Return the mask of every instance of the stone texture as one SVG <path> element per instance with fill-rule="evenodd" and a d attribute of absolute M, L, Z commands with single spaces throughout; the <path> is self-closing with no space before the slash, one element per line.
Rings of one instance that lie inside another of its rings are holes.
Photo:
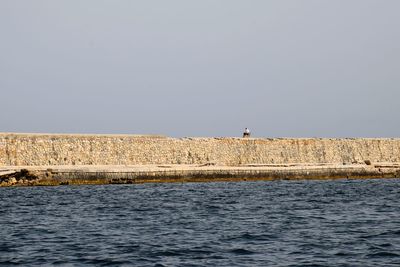
<path fill-rule="evenodd" d="M 130 165 L 163 164 L 210 164 L 215 165 L 238 166 L 246 164 L 289 164 L 293 163 L 314 164 L 324 163 L 349 164 L 369 162 L 400 162 L 400 139 L 370 139 L 358 138 L 354 139 L 286 138 L 267 138 L 263 139 L 253 138 L 173 138 L 158 136 L 112 135 L 75 135 L 53 134 L 22 134 L 0 133 L 0 166 L 34 166 L 69 165 Z"/>

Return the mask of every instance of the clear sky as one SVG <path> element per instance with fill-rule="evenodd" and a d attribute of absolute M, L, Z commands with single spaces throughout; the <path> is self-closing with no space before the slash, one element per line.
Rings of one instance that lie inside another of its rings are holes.
<path fill-rule="evenodd" d="M 249 127 L 256 137 L 400 137 L 400 0 L 250 0 L 149 1 L 119 0 L 58 0 L 0 0 L 0 132 L 103 133 L 160 134 L 177 137 L 186 136 L 240 136 L 245 127 Z"/>

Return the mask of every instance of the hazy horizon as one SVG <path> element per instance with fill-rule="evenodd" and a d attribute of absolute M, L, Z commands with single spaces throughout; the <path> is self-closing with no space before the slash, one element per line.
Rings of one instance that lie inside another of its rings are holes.
<path fill-rule="evenodd" d="M 130 134 L 158 134 L 175 137 L 241 136 L 244 127 L 250 128 L 254 137 L 400 137 L 397 102 L 400 97 L 400 15 L 400 0 L 359 0 L 247 1 L 224 0 L 218 1 L 131 1 L 127 0 L 107 1 L 94 0 L 78 1 L 22 1 L 2 0 L 0 4 L 0 94 L 0 132 Z"/>

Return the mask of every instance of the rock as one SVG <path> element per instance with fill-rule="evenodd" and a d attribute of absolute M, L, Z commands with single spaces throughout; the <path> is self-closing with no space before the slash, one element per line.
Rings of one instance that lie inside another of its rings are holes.
<path fill-rule="evenodd" d="M 218 162 L 214 161 L 211 161 L 207 162 L 203 164 L 198 165 L 199 167 L 212 166 L 217 166 L 218 164 Z"/>
<path fill-rule="evenodd" d="M 369 160 L 364 160 L 364 163 L 367 165 L 371 165 L 371 161 Z"/>

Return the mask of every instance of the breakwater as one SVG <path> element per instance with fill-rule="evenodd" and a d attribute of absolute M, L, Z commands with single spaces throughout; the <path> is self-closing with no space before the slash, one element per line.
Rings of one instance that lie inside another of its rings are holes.
<path fill-rule="evenodd" d="M 2 133 L 0 137 L 0 185 L 6 186 L 15 185 L 99 184 L 118 183 L 218 181 L 296 179 L 381 178 L 394 178 L 400 176 L 400 139 L 373 139 L 355 138 L 335 139 L 313 138 L 174 138 L 159 136 L 118 135 L 79 135 L 57 134 L 24 134 Z"/>
<path fill-rule="evenodd" d="M 135 165 L 158 164 L 204 164 L 211 162 L 221 165 L 236 166 L 247 164 L 330 163 L 356 163 L 368 160 L 372 162 L 400 162 L 400 139 L 371 139 L 361 138 L 339 139 L 309 138 L 188 138 L 172 138 L 160 136 L 110 135 L 78 135 L 56 134 L 21 134 L 1 133 L 0 138 L 0 166 L 92 165 Z"/>

